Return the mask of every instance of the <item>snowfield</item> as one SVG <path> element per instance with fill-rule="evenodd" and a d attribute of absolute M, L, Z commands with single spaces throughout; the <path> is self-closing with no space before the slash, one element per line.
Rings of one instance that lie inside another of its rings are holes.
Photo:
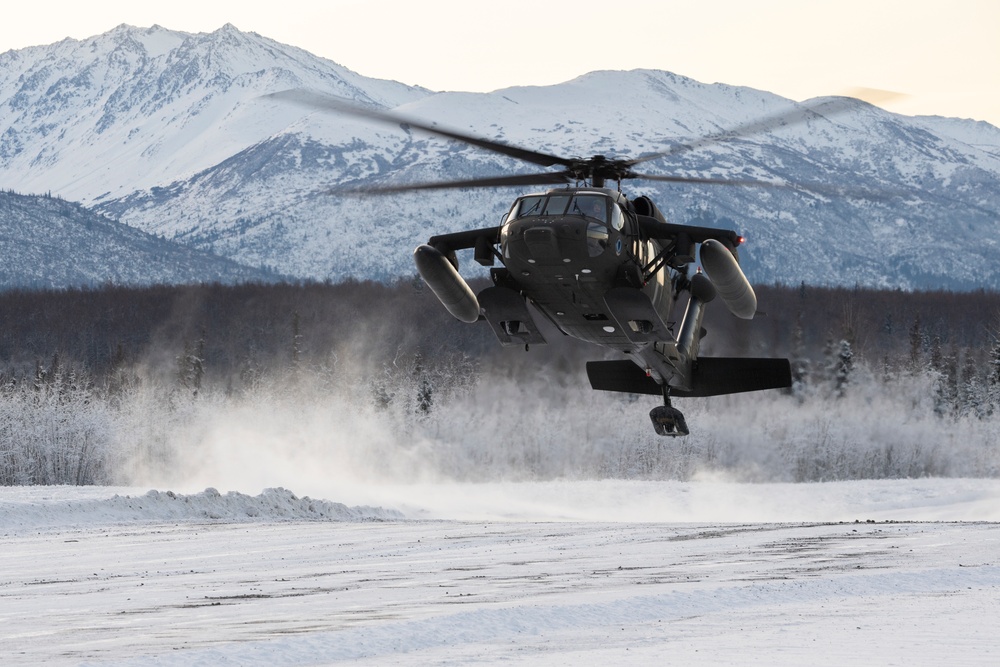
<path fill-rule="evenodd" d="M 357 486 L 337 495 L 354 506 L 302 497 L 280 488 L 253 495 L 209 489 L 191 494 L 106 487 L 25 487 L 0 489 L 0 640 L 5 665 L 186 665 L 473 664 L 899 664 L 998 664 L 1000 654 L 1000 480 L 927 479 L 802 484 L 737 484 L 711 480 L 691 482 L 574 482 Z"/>

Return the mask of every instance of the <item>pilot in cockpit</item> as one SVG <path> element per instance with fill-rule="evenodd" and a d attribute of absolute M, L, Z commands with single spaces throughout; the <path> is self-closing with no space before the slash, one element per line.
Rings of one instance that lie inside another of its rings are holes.
<path fill-rule="evenodd" d="M 586 216 L 594 218 L 602 222 L 606 222 L 607 218 L 607 212 L 606 203 L 602 197 L 592 196 L 577 197 L 580 212 Z"/>
<path fill-rule="evenodd" d="M 600 200 L 595 198 L 591 198 L 590 208 L 590 212 L 589 214 L 593 217 L 600 219 L 604 219 L 604 208 L 603 204 Z"/>

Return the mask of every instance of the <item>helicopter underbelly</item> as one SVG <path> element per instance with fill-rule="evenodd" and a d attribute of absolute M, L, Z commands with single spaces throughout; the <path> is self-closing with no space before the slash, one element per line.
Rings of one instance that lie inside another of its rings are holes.
<path fill-rule="evenodd" d="M 530 242 L 532 229 L 525 232 L 526 241 L 511 243 L 505 261 L 511 276 L 522 293 L 564 333 L 579 339 L 626 352 L 634 350 L 636 346 L 615 320 L 605 302 L 605 296 L 615 285 L 623 259 L 611 246 L 598 256 L 591 256 L 585 243 L 576 238 L 537 233 L 545 242 Z"/>
<path fill-rule="evenodd" d="M 524 291 L 533 304 L 539 309 L 565 333 L 579 339 L 623 350 L 632 349 L 632 343 L 611 317 L 603 301 L 603 296 L 613 285 L 612 281 L 589 275 L 576 274 L 569 276 L 558 274 L 548 280 L 543 276 L 536 282 L 525 283 Z"/>

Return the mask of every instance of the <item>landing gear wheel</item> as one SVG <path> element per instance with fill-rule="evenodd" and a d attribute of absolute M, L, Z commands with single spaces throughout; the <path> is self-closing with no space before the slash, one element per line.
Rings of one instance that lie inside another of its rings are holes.
<path fill-rule="evenodd" d="M 657 434 L 661 436 L 685 436 L 689 434 L 689 430 L 686 424 L 683 414 L 678 410 L 670 406 L 658 406 L 650 411 L 650 418 Z"/>
<path fill-rule="evenodd" d="M 661 436 L 686 436 L 690 433 L 683 415 L 680 411 L 672 407 L 669 394 L 670 386 L 665 384 L 662 386 L 664 405 L 655 408 L 650 411 L 650 418 L 657 434 Z"/>

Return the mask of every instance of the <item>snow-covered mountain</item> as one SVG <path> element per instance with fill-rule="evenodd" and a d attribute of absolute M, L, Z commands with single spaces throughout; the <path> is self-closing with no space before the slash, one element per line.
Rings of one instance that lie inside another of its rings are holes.
<path fill-rule="evenodd" d="M 708 85 L 662 71 L 595 72 L 556 86 L 511 88 L 490 93 L 439 93 L 364 77 L 312 54 L 227 25 L 210 35 L 123 26 L 85 41 L 69 41 L 0 54 L 0 187 L 59 194 L 149 232 L 211 250 L 251 266 L 269 266 L 282 273 L 317 278 L 352 276 L 382 278 L 413 272 L 409 252 L 431 234 L 496 224 L 519 190 L 461 190 L 376 197 L 332 196 L 330 186 L 447 179 L 516 173 L 535 169 L 481 150 L 428 137 L 410 130 L 310 111 L 260 96 L 288 88 L 306 88 L 370 104 L 491 138 L 566 156 L 636 156 L 794 108 L 793 102 L 765 92 L 719 84 Z M 988 124 L 952 119 L 904 117 L 856 101 L 846 112 L 707 146 L 642 165 L 647 172 L 818 184 L 821 190 L 675 185 L 627 181 L 628 194 L 650 194 L 673 221 L 736 228 L 750 239 L 741 254 L 752 281 L 904 287 L 1000 287 L 1000 246 L 994 238 L 1000 210 L 1000 130 Z"/>
<path fill-rule="evenodd" d="M 276 133 L 285 133 L 301 113 L 291 108 L 284 113 L 262 113 L 255 99 L 264 92 L 299 86 L 318 88 L 363 102 L 392 106 L 426 93 L 387 81 L 380 85 L 293 47 L 288 47 L 227 25 L 213 33 L 192 35 L 156 27 L 141 29 L 122 25 L 107 33 L 82 41 L 66 39 L 56 44 L 0 53 L 0 96 L 2 113 L 0 151 L 6 181 L 11 173 L 22 172 L 14 189 L 36 192 L 52 189 L 64 198 L 88 202 L 112 199 L 139 189 L 160 186 L 214 167 L 253 144 Z"/>
<path fill-rule="evenodd" d="M 4 257 L 0 270 L 0 288 L 61 288 L 85 286 L 175 284 L 205 282 L 273 281 L 279 277 L 268 272 L 243 266 L 235 262 L 154 236 L 97 214 L 77 204 L 42 195 L 20 195 L 0 191 L 0 256 Z"/>

